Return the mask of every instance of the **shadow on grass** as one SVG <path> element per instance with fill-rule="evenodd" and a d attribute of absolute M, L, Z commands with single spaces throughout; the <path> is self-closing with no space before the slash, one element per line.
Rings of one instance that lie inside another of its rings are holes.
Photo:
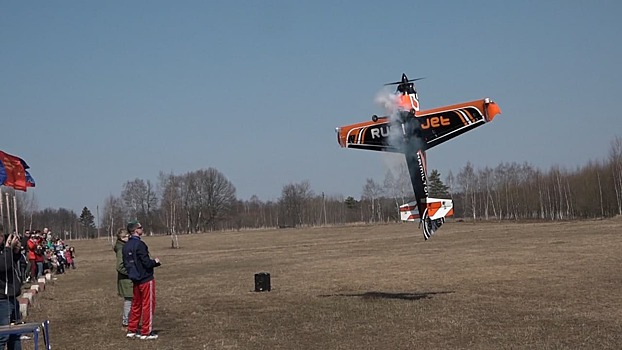
<path fill-rule="evenodd" d="M 320 297 L 359 297 L 363 299 L 389 299 L 410 300 L 431 299 L 434 295 L 441 294 L 445 294 L 454 293 L 454 291 L 427 292 L 422 292 L 404 293 L 406 292 L 395 293 L 371 291 L 371 292 L 360 293 L 342 294 L 334 294 L 320 295 Z"/>

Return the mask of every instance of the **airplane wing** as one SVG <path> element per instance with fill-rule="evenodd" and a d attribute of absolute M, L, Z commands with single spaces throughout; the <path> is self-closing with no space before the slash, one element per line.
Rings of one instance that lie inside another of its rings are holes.
<path fill-rule="evenodd" d="M 407 131 L 414 134 L 409 136 L 414 136 L 423 143 L 419 148 L 428 149 L 493 120 L 495 116 L 501 112 L 497 104 L 488 98 L 472 101 L 417 112 L 415 128 L 411 128 Z M 401 142 L 393 142 L 391 128 L 400 128 L 399 122 L 392 121 L 387 117 L 382 117 L 375 121 L 369 121 L 343 126 L 337 128 L 337 136 L 340 147 L 381 151 L 406 153 Z"/>

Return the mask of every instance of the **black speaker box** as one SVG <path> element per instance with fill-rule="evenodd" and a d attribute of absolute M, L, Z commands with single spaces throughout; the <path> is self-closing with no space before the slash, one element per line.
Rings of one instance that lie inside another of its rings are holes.
<path fill-rule="evenodd" d="M 257 273 L 254 275 L 255 281 L 255 292 L 269 291 L 271 290 L 271 286 L 270 273 L 264 272 L 260 272 L 262 273 Z"/>

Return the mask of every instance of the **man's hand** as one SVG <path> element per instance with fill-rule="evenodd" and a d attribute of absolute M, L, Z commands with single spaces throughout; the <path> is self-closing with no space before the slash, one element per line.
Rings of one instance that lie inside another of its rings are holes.
<path fill-rule="evenodd" d="M 5 247 L 10 247 L 15 251 L 19 251 L 21 248 L 21 243 L 19 237 L 15 235 L 11 234 L 7 237 L 7 239 L 5 243 Z"/>
<path fill-rule="evenodd" d="M 7 247 L 15 247 L 13 246 L 17 243 L 15 242 L 19 242 L 19 240 L 15 235 L 11 234 L 7 237 L 6 246 Z"/>

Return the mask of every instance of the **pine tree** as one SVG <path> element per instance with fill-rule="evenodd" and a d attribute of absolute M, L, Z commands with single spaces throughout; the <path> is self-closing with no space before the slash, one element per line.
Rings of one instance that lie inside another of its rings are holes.
<path fill-rule="evenodd" d="M 428 177 L 429 191 L 429 196 L 439 198 L 449 198 L 450 196 L 449 191 L 449 187 L 445 185 L 441 179 L 440 171 L 439 173 L 435 168 Z"/>
<path fill-rule="evenodd" d="M 358 202 L 351 196 L 350 196 L 345 199 L 345 204 L 348 209 L 356 209 L 358 205 Z"/>
<path fill-rule="evenodd" d="M 89 237 L 95 230 L 94 216 L 93 215 L 90 210 L 86 207 L 84 207 L 81 214 L 79 218 L 79 221 L 84 228 L 86 233 L 86 236 Z"/>

